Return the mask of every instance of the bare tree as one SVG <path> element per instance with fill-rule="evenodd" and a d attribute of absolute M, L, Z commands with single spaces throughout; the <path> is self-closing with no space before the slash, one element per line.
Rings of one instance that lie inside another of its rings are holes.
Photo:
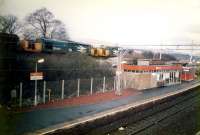
<path fill-rule="evenodd" d="M 0 32 L 12 34 L 15 34 L 20 31 L 21 26 L 19 22 L 18 23 L 18 18 L 15 16 L 11 15 L 8 15 L 4 16 L 0 16 Z"/>
<path fill-rule="evenodd" d="M 50 32 L 50 38 L 56 39 L 63 40 L 69 39 L 66 31 L 65 25 L 59 20 L 54 20 L 54 26 L 53 26 L 51 31 Z"/>
<path fill-rule="evenodd" d="M 37 38 L 39 37 L 36 35 L 38 35 L 37 31 L 31 28 L 25 27 L 23 27 L 22 30 L 22 37 L 25 39 L 29 40 L 33 40 Z"/>
<path fill-rule="evenodd" d="M 63 36 L 62 34 L 59 34 L 62 30 L 64 34 L 65 32 L 66 34 L 66 30 L 62 22 L 58 20 L 55 19 L 55 17 L 52 12 L 49 11 L 45 8 L 41 8 L 32 13 L 26 17 L 26 22 L 32 26 L 32 27 L 41 37 L 50 38 L 54 37 L 58 38 L 60 38 L 54 35 L 58 35 Z"/>

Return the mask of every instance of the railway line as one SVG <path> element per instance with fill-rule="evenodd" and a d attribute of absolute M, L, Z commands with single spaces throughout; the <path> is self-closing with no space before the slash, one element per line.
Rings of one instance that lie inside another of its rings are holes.
<path fill-rule="evenodd" d="M 127 125 L 127 127 L 122 131 L 115 131 L 108 134 L 112 135 L 132 135 L 145 134 L 148 129 L 153 127 L 154 126 L 159 125 L 159 123 L 167 119 L 173 118 L 176 114 L 177 115 L 182 112 L 185 112 L 196 105 L 200 100 L 199 98 L 200 94 L 200 91 L 194 91 L 196 92 L 192 92 L 187 95 L 181 96 L 176 98 L 175 100 L 166 102 L 152 107 L 152 110 L 155 111 L 155 112 L 147 116 L 146 116 L 139 120 L 134 122 L 134 124 Z M 165 109 L 162 109 L 163 108 Z"/>

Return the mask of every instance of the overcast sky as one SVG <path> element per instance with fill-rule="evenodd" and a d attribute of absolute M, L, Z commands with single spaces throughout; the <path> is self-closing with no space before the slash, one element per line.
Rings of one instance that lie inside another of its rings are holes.
<path fill-rule="evenodd" d="M 13 14 L 22 19 L 28 14 L 41 7 L 45 7 L 51 11 L 57 18 L 64 22 L 68 30 L 69 35 L 72 40 L 88 42 L 93 41 L 91 42 L 99 41 L 117 44 L 170 44 L 191 43 L 192 41 L 195 43 L 200 43 L 200 0 L 0 0 L 0 14 Z"/>

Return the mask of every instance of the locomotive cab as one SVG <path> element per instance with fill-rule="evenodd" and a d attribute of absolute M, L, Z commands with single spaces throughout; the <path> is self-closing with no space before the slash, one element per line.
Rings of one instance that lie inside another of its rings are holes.
<path fill-rule="evenodd" d="M 34 42 L 33 40 L 21 40 L 20 43 L 20 47 L 23 51 L 32 52 L 41 52 L 42 50 L 42 44 L 38 42 Z"/>

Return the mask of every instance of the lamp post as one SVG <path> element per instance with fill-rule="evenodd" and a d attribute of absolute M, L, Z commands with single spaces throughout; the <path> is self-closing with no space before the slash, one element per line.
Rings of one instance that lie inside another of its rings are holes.
<path fill-rule="evenodd" d="M 35 81 L 35 91 L 34 102 L 34 106 L 37 106 L 37 78 Z M 35 64 L 35 73 L 37 73 L 38 67 L 38 63 L 43 63 L 44 61 L 43 57 L 42 59 L 37 60 Z"/>

